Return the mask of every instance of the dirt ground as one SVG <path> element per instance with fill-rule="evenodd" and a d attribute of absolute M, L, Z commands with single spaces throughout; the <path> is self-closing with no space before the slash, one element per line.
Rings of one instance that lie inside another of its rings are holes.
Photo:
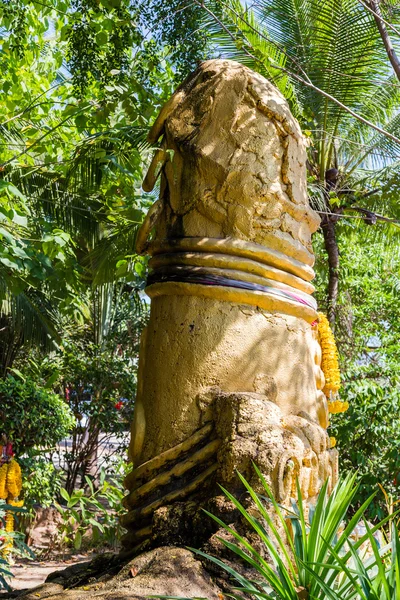
<path fill-rule="evenodd" d="M 10 586 L 14 590 L 30 589 L 44 582 L 48 575 L 54 571 L 60 570 L 77 563 L 88 561 L 92 556 L 82 554 L 69 558 L 64 561 L 58 560 L 29 560 L 23 559 L 19 560 L 12 566 L 11 570 L 14 576 L 9 582 Z"/>

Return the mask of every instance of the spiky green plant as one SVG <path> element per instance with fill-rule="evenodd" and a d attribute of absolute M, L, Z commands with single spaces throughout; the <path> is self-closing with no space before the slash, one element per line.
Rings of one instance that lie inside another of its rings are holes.
<path fill-rule="evenodd" d="M 310 567 L 309 571 L 311 576 L 316 578 L 317 584 L 329 600 L 397 600 L 400 596 L 400 537 L 398 529 L 395 523 L 391 523 L 391 543 L 381 549 L 373 533 L 373 532 L 365 520 L 366 533 L 365 537 L 372 552 L 371 558 L 363 561 L 354 545 L 349 540 L 348 544 L 352 559 L 346 563 L 346 557 L 338 555 L 333 547 L 329 548 L 330 553 L 334 556 L 337 562 L 337 570 L 343 574 L 344 583 L 339 590 L 329 588 Z"/>
<path fill-rule="evenodd" d="M 257 600 L 297 600 L 301 598 L 312 600 L 395 600 L 396 595 L 373 595 L 376 590 L 392 591 L 398 589 L 397 582 L 400 558 L 398 533 L 393 533 L 392 547 L 379 548 L 374 535 L 379 530 L 394 516 L 392 515 L 372 527 L 366 526 L 366 533 L 358 537 L 357 541 L 352 541 L 351 537 L 372 499 L 373 495 L 349 518 L 348 511 L 358 489 L 355 475 L 341 478 L 329 495 L 327 482 L 323 485 L 315 505 L 309 507 L 308 516 L 304 510 L 305 504 L 299 486 L 297 486 L 297 499 L 291 508 L 281 506 L 275 499 L 261 472 L 255 467 L 263 492 L 258 494 L 245 478 L 238 475 L 252 502 L 248 509 L 227 490 L 222 488 L 223 492 L 241 514 L 251 530 L 256 533 L 264 548 L 263 555 L 244 537 L 216 516 L 206 512 L 217 524 L 229 534 L 229 538 L 219 537 L 220 542 L 241 561 L 253 570 L 254 578 L 250 579 L 234 568 L 231 561 L 227 563 L 198 549 L 191 549 L 198 555 L 212 562 L 227 573 L 236 584 L 236 594 L 229 596 L 242 600 L 244 594 Z M 365 542 L 369 542 L 374 554 L 363 562 L 361 548 Z M 391 565 L 386 565 L 381 557 L 391 551 Z M 369 587 L 372 595 L 362 592 Z"/>

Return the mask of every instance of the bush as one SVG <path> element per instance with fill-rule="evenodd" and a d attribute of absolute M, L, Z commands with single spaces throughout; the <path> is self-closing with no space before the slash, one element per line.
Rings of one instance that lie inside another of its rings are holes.
<path fill-rule="evenodd" d="M 38 457 L 32 458 L 26 457 L 19 460 L 24 475 L 23 482 L 23 494 L 26 508 L 31 509 L 36 503 L 43 507 L 49 507 L 58 495 L 61 487 L 62 473 L 48 460 L 42 457 Z"/>
<path fill-rule="evenodd" d="M 349 409 L 345 414 L 333 415 L 331 429 L 332 435 L 336 437 L 342 472 L 357 472 L 357 476 L 360 481 L 360 486 L 355 506 L 359 506 L 381 485 L 388 494 L 398 497 L 400 486 L 400 423 L 398 416 L 400 409 L 400 392 L 395 372 L 392 377 L 381 368 L 382 380 L 378 381 L 370 378 L 370 367 L 359 365 L 354 368 L 352 372 L 348 371 L 341 397 L 349 402 Z M 383 519 L 387 510 L 384 496 L 380 493 L 370 505 L 367 514 L 369 519 Z"/>
<path fill-rule="evenodd" d="M 361 484 L 352 510 L 358 506 L 381 485 L 387 493 L 398 497 L 400 490 L 400 422 L 398 418 L 400 407 L 400 376 L 398 367 L 400 360 L 400 296 L 399 259 L 389 244 L 383 247 L 381 242 L 371 235 L 368 244 L 355 227 L 352 239 L 341 240 L 340 252 L 342 284 L 340 288 L 335 335 L 340 353 L 342 377 L 341 399 L 349 402 L 350 409 L 345 413 L 331 416 L 331 435 L 336 437 L 339 451 L 340 469 L 342 473 L 356 473 Z M 326 255 L 320 245 L 317 250 L 319 282 L 318 304 L 324 306 L 326 294 L 328 273 Z M 371 519 L 380 519 L 387 513 L 383 495 L 379 493 L 370 504 L 367 515 Z M 317 237 L 315 241 L 320 244 L 321 239 Z"/>
<path fill-rule="evenodd" d="M 83 544 L 88 548 L 101 548 L 108 547 L 114 550 L 118 549 L 119 541 L 124 531 L 119 518 L 126 512 L 122 505 L 122 500 L 125 493 L 122 483 L 122 477 L 106 479 L 107 472 L 102 468 L 99 479 L 99 487 L 95 489 L 92 479 L 87 476 L 85 477 L 86 489 L 74 490 L 70 495 L 65 488 L 61 488 L 61 495 L 65 502 L 65 506 L 55 503 L 62 519 L 59 527 L 59 542 L 62 548 L 72 546 L 78 551 Z M 121 462 L 120 466 L 126 474 L 127 467 L 123 468 Z"/>
<path fill-rule="evenodd" d="M 96 477 L 101 466 L 106 465 L 106 456 L 99 459 L 101 446 L 104 448 L 112 440 L 115 447 L 113 452 L 125 453 L 128 437 L 129 426 L 133 415 L 134 400 L 136 393 L 136 365 L 129 352 L 114 348 L 112 344 L 100 346 L 82 338 L 77 341 L 65 341 L 61 369 L 64 392 L 76 420 L 70 447 L 59 458 L 60 465 L 66 471 L 65 488 L 70 494 L 79 486 L 85 475 Z M 110 458 L 110 453 L 106 452 L 107 457 Z"/>
<path fill-rule="evenodd" d="M 10 532 L 6 530 L 6 518 L 7 512 L 12 512 L 17 523 L 19 515 L 23 514 L 27 511 L 22 508 L 16 508 L 7 504 L 4 500 L 0 500 L 0 590 L 4 589 L 12 591 L 8 582 L 13 575 L 9 568 L 9 560 L 11 552 L 21 557 L 32 559 L 36 558 L 34 554 L 24 543 L 24 534 L 14 531 Z"/>
<path fill-rule="evenodd" d="M 0 433 L 13 443 L 14 452 L 18 455 L 28 452 L 34 448 L 42 448 L 54 446 L 58 442 L 65 437 L 74 425 L 74 418 L 66 403 L 57 395 L 39 386 L 30 379 L 16 379 L 10 376 L 5 379 L 0 380 Z"/>

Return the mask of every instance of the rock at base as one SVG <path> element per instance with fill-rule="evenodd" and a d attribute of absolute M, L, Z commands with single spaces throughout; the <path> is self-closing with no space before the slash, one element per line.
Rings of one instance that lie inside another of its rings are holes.
<path fill-rule="evenodd" d="M 93 598 L 107 600 L 143 600 L 153 595 L 167 595 L 185 598 L 207 598 L 207 600 L 220 600 L 221 592 L 196 556 L 188 550 L 176 547 L 161 547 L 140 555 L 136 557 L 123 567 L 119 573 L 107 581 L 102 581 L 100 577 L 96 582 L 73 589 L 68 590 L 57 584 L 48 582 L 17 597 L 29 600 L 45 599 L 50 600 L 88 600 Z"/>

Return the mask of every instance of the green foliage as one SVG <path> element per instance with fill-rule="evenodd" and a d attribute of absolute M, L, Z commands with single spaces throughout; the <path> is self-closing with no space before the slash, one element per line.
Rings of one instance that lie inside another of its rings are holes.
<path fill-rule="evenodd" d="M 83 544 L 87 547 L 109 547 L 115 550 L 124 531 L 120 523 L 120 517 L 125 512 L 122 506 L 122 500 L 124 493 L 120 470 L 116 477 L 106 478 L 106 471 L 101 469 L 98 488 L 96 489 L 91 478 L 85 476 L 86 492 L 82 489 L 73 491 L 70 495 L 63 487 L 61 491 L 61 496 L 66 503 L 66 507 L 56 503 L 57 508 L 62 518 L 59 528 L 59 541 L 62 547 L 71 546 L 79 550 Z"/>
<path fill-rule="evenodd" d="M 338 569 L 344 573 L 351 582 L 345 596 L 340 596 L 339 591 L 326 589 L 327 597 L 331 600 L 344 600 L 356 598 L 362 600 L 398 600 L 400 588 L 400 535 L 396 523 L 391 523 L 391 543 L 382 549 L 373 535 L 373 531 L 366 523 L 366 539 L 372 550 L 373 558 L 363 561 L 357 552 L 355 547 L 350 544 L 352 563 L 349 567 L 344 557 L 336 554 L 336 559 L 338 563 Z M 335 553 L 334 549 L 330 547 L 330 552 Z"/>
<path fill-rule="evenodd" d="M 0 433 L 5 435 L 8 440 L 12 441 L 14 450 L 17 455 L 30 452 L 35 448 L 45 448 L 54 445 L 66 436 L 71 429 L 74 422 L 72 414 L 65 402 L 58 395 L 39 387 L 34 381 L 28 379 L 22 380 L 10 376 L 5 379 L 0 379 Z"/>
<path fill-rule="evenodd" d="M 176 69 L 175 81 L 180 83 L 185 76 L 197 67 L 199 62 L 208 57 L 210 38 L 209 30 L 204 27 L 204 13 L 200 3 L 186 0 L 172 0 L 168 2 L 164 0 L 151 0 L 145 4 L 139 0 L 134 0 L 133 5 L 137 11 L 139 25 L 142 31 L 146 32 L 150 29 L 153 43 L 144 44 L 144 52 L 148 53 L 157 45 L 165 48 L 169 55 L 169 59 Z"/>
<path fill-rule="evenodd" d="M 399 588 L 399 535 L 394 526 L 392 547 L 379 548 L 373 535 L 390 517 L 372 528 L 367 527 L 367 532 L 354 541 L 350 538 L 372 498 L 368 499 L 351 518 L 347 519 L 349 507 L 357 492 L 354 476 L 347 476 L 338 482 L 329 496 L 327 492 L 327 481 L 323 486 L 315 506 L 310 506 L 308 516 L 304 511 L 305 504 L 298 486 L 298 498 L 292 509 L 278 505 L 261 473 L 256 469 L 263 490 L 262 494 L 257 493 L 243 477 L 239 477 L 252 501 L 250 505 L 246 502 L 246 506 L 223 488 L 225 494 L 238 510 L 249 527 L 261 543 L 263 550 L 257 548 L 230 526 L 211 514 L 206 513 L 230 535 L 219 538 L 220 542 L 248 566 L 252 568 L 257 579 L 250 579 L 234 568 L 231 562 L 226 562 L 197 550 L 193 552 L 211 561 L 226 572 L 237 583 L 238 598 L 248 594 L 257 599 L 297 600 L 301 597 L 325 600 L 394 600 L 396 592 Z M 370 542 L 374 552 L 373 556 L 362 563 L 362 544 Z M 382 559 L 390 551 L 389 559 Z"/>
<path fill-rule="evenodd" d="M 106 432 L 117 436 L 126 431 L 133 414 L 133 402 L 136 391 L 136 371 L 133 367 L 131 359 L 124 354 L 113 353 L 110 349 L 98 346 L 92 343 L 82 344 L 77 343 L 66 346 L 62 359 L 62 372 L 63 384 L 68 396 L 68 402 L 77 422 L 76 431 L 85 426 L 79 426 L 80 421 L 90 422 L 90 427 L 98 432 Z M 122 405 L 119 409 L 115 407 L 121 400 Z"/>
<path fill-rule="evenodd" d="M 149 124 L 171 91 L 173 72 L 162 50 L 149 42 L 145 49 L 134 24 L 135 9 L 131 11 L 127 2 L 54 1 L 43 3 L 21 0 L 15 3 L 0 2 L 0 87 L 8 99 L 0 107 L 0 137 L 1 153 L 0 176 L 0 314 L 3 336 L 0 342 L 0 358 L 2 374 L 6 374 L 22 349 L 34 343 L 49 348 L 54 341 L 59 344 L 63 316 L 81 321 L 87 318 L 87 301 L 92 288 L 120 279 L 136 283 L 145 265 L 136 258 L 134 248 L 136 232 L 152 199 L 143 194 L 140 188 L 143 164 L 148 158 L 148 147 L 145 140 Z M 12 44 L 18 39 L 23 51 L 16 51 Z M 16 17 L 23 19 L 23 28 L 16 26 Z"/>
<path fill-rule="evenodd" d="M 61 31 L 62 39 L 66 39 L 68 43 L 67 59 L 73 78 L 75 91 L 80 97 L 84 94 L 91 77 L 105 86 L 109 83 L 110 74 L 117 75 L 116 82 L 121 83 L 129 67 L 129 51 L 131 47 L 140 43 L 141 36 L 133 19 L 135 15 L 131 9 L 131 2 L 124 0 L 102 0 L 98 3 L 91 0 L 71 0 L 71 13 L 68 17 L 68 21 Z"/>
<path fill-rule="evenodd" d="M 400 385 L 398 365 L 400 360 L 400 345 L 399 256 L 396 247 L 382 244 L 370 236 L 367 240 L 360 229 L 342 225 L 339 229 L 339 241 L 341 249 L 341 266 L 345 287 L 339 295 L 338 314 L 339 318 L 336 330 L 336 337 L 339 345 L 343 383 L 339 395 L 351 405 L 347 413 L 331 416 L 331 433 L 337 438 L 341 470 L 357 472 L 360 479 L 358 502 L 363 502 L 380 484 L 389 493 L 398 495 L 400 484 L 400 424 L 398 418 L 400 406 Z M 323 307 L 327 274 L 326 257 L 322 248 L 317 244 L 318 298 Z M 368 513 L 370 518 L 382 518 L 387 509 L 380 496 L 371 503 Z"/>
<path fill-rule="evenodd" d="M 131 11 L 131 3 L 125 0 L 102 0 L 98 3 L 91 0 L 54 0 L 47 3 L 37 3 L 31 0 L 18 0 L 14 1 L 2 0 L 0 4 L 0 22 L 9 34 L 3 44 L 3 50 L 18 59 L 27 59 L 36 33 L 51 38 L 55 31 L 59 30 L 62 42 L 66 42 L 66 53 L 68 64 L 74 78 L 74 88 L 78 95 L 83 95 L 92 80 L 97 80 L 105 87 L 111 72 L 118 71 L 121 79 L 127 69 L 129 52 L 132 46 L 140 42 L 141 36 L 134 23 L 135 11 Z"/>
<path fill-rule="evenodd" d="M 62 472 L 56 469 L 53 463 L 46 458 L 40 456 L 18 458 L 23 474 L 23 491 L 24 505 L 28 510 L 34 509 L 37 504 L 43 507 L 49 507 L 58 495 L 62 484 Z"/>
<path fill-rule="evenodd" d="M 0 500 L 0 590 L 5 589 L 11 591 L 9 581 L 13 576 L 13 575 L 9 568 L 9 553 L 5 554 L 3 551 L 13 545 L 12 553 L 23 558 L 34 559 L 35 555 L 24 542 L 25 535 L 16 531 L 12 532 L 7 532 L 5 529 L 5 522 L 6 512 L 12 512 L 17 523 L 18 515 L 26 513 L 26 509 L 16 508 L 9 505 L 3 500 Z"/>
<path fill-rule="evenodd" d="M 400 483 L 400 453 L 400 427 L 398 421 L 400 406 L 399 387 L 393 387 L 389 377 L 385 382 L 373 381 L 373 376 L 365 366 L 353 369 L 352 380 L 346 381 L 341 397 L 349 402 L 350 407 L 347 413 L 333 417 L 331 430 L 337 441 L 340 454 L 340 465 L 344 472 L 357 470 L 361 483 L 357 503 L 362 502 L 378 485 L 382 485 L 387 493 L 398 494 Z M 371 518 L 381 518 L 385 511 L 385 504 L 380 499 L 371 504 L 369 514 Z"/>
<path fill-rule="evenodd" d="M 111 294 L 109 298 L 94 297 L 93 302 L 93 321 L 91 326 L 83 326 L 65 336 L 63 352 L 59 359 L 58 369 L 60 374 L 58 383 L 67 399 L 75 418 L 71 447 L 59 458 L 66 471 L 65 487 L 70 493 L 77 486 L 80 478 L 89 473 L 94 475 L 99 466 L 96 457 L 101 445 L 107 445 L 113 437 L 114 451 L 124 452 L 127 444 L 127 433 L 133 412 L 134 400 L 136 393 L 136 373 L 139 333 L 148 313 L 141 304 L 136 304 L 134 296 L 120 290 L 118 294 Z"/>

